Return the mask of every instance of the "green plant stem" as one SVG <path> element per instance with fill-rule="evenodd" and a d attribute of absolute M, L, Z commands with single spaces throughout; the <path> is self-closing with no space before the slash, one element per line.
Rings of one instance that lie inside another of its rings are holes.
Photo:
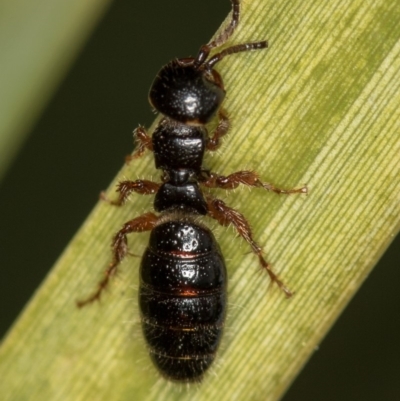
<path fill-rule="evenodd" d="M 247 0 L 243 2 L 241 24 L 231 41 L 237 43 L 249 40 L 269 38 L 269 51 L 234 56 L 218 64 L 228 95 L 224 105 L 232 118 L 232 128 L 219 153 L 207 156 L 206 165 L 224 175 L 245 168 L 255 169 L 264 180 L 286 188 L 308 184 L 309 196 L 279 196 L 259 190 L 219 193 L 227 203 L 240 210 L 251 222 L 255 238 L 264 247 L 267 260 L 296 295 L 288 301 L 258 266 L 257 259 L 240 239 L 234 238 L 230 229 L 216 228 L 217 238 L 226 257 L 229 275 L 229 311 L 223 343 L 215 367 L 200 385 L 185 387 L 166 383 L 152 367 L 141 336 L 136 300 L 139 258 L 131 257 L 121 265 L 121 275 L 115 279 L 99 305 L 77 310 L 71 298 L 79 298 L 91 291 L 111 257 L 107 245 L 113 233 L 127 220 L 152 208 L 150 197 L 134 196 L 132 204 L 119 209 L 100 202 L 86 221 L 5 340 L 0 355 L 1 392 L 6 400 L 209 400 L 276 400 L 280 398 L 396 234 L 400 225 L 400 89 L 400 6 L 397 0 L 377 0 L 373 6 L 357 0 L 351 2 Z M 155 175 L 152 154 L 124 167 L 110 187 L 109 196 L 113 196 L 115 182 L 122 177 Z M 147 244 L 147 233 L 129 237 L 130 250 L 139 256 Z M 206 218 L 206 224 L 217 225 Z"/>

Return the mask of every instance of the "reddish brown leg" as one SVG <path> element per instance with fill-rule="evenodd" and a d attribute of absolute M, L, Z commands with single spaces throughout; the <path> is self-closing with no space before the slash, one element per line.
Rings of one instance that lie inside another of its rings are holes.
<path fill-rule="evenodd" d="M 218 113 L 219 122 L 217 127 L 214 132 L 212 137 L 208 139 L 207 146 L 207 150 L 214 151 L 220 146 L 220 140 L 228 131 L 230 127 L 230 124 L 228 116 L 226 112 L 226 111 L 221 108 Z"/>
<path fill-rule="evenodd" d="M 112 200 L 108 199 L 104 192 L 101 192 L 100 197 L 103 200 L 111 204 L 116 206 L 120 206 L 124 204 L 130 195 L 133 191 L 140 194 L 145 195 L 150 195 L 155 194 L 158 190 L 161 184 L 156 183 L 152 181 L 146 180 L 140 180 L 132 181 L 126 180 L 128 181 L 122 181 L 118 183 L 116 191 L 120 194 L 117 200 Z"/>
<path fill-rule="evenodd" d="M 231 224 L 234 226 L 239 235 L 246 240 L 251 247 L 253 252 L 258 256 L 261 266 L 266 269 L 272 281 L 275 282 L 287 297 L 291 297 L 294 293 L 290 291 L 271 269 L 262 255 L 262 248 L 253 240 L 251 229 L 247 220 L 242 214 L 234 209 L 229 207 L 221 200 L 217 199 L 207 198 L 209 212 L 209 216 L 217 220 L 220 224 L 225 226 Z"/>
<path fill-rule="evenodd" d="M 252 187 L 261 187 L 269 191 L 272 191 L 279 194 L 305 193 L 309 192 L 307 186 L 299 188 L 291 189 L 284 189 L 278 188 L 269 183 L 263 183 L 259 178 L 258 174 L 254 172 L 250 171 L 239 171 L 234 173 L 227 176 L 219 175 L 215 173 L 209 173 L 208 179 L 202 182 L 202 184 L 208 187 L 215 188 L 229 189 L 233 189 L 237 188 L 241 184 L 246 185 Z"/>
<path fill-rule="evenodd" d="M 135 232 L 149 231 L 156 225 L 158 218 L 154 213 L 149 212 L 126 223 L 124 225 L 116 234 L 113 239 L 112 244 L 113 260 L 105 272 L 104 277 L 99 283 L 96 291 L 87 298 L 77 302 L 77 306 L 81 307 L 100 299 L 102 293 L 108 285 L 110 278 L 116 274 L 119 265 L 128 252 L 127 239 L 126 235 Z"/>
<path fill-rule="evenodd" d="M 130 163 L 129 162 L 142 156 L 146 149 L 153 151 L 152 139 L 147 133 L 147 132 L 144 127 L 140 126 L 134 131 L 135 144 L 136 144 L 135 152 L 133 154 L 126 156 L 125 160 L 128 165 Z"/>

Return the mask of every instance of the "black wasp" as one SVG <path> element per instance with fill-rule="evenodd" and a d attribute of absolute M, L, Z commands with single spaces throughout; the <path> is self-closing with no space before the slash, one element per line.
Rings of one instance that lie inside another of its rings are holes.
<path fill-rule="evenodd" d="M 208 215 L 223 226 L 232 225 L 241 237 L 246 240 L 273 281 L 290 297 L 292 293 L 275 274 L 263 257 L 261 247 L 255 242 L 248 222 L 242 214 L 226 205 L 222 200 L 203 194 L 201 186 L 212 188 L 233 189 L 241 184 L 253 187 L 260 187 L 279 194 L 306 193 L 308 188 L 284 190 L 260 181 L 257 174 L 251 171 L 239 171 L 227 176 L 213 173 L 203 167 L 203 158 L 205 150 L 214 151 L 219 147 L 221 138 L 229 130 L 229 120 L 226 113 L 221 107 L 225 94 L 222 78 L 214 68 L 216 64 L 230 54 L 267 48 L 267 41 L 239 44 L 228 47 L 210 57 L 210 51 L 224 44 L 238 25 L 240 13 L 239 0 L 231 0 L 233 9 L 230 24 L 211 42 L 201 47 L 196 57 L 184 58 L 173 60 L 162 68 L 152 84 L 149 95 L 150 104 L 163 116 L 151 138 L 141 126 L 135 132 L 138 150 L 128 159 L 137 159 L 148 149 L 154 153 L 156 168 L 162 170 L 162 184 L 146 180 L 122 181 L 118 185 L 119 198 L 109 203 L 121 206 L 132 192 L 146 195 L 155 193 L 154 208 L 158 215 L 152 212 L 146 213 L 124 224 L 114 237 L 112 243 L 113 259 L 97 289 L 90 297 L 77 303 L 81 307 L 98 299 L 128 252 L 127 233 L 150 231 L 150 240 L 141 261 L 139 300 L 143 332 L 148 344 L 150 355 L 155 365 L 166 378 L 177 381 L 200 381 L 204 373 L 213 362 L 221 338 L 226 310 L 227 273 L 223 256 L 212 232 L 200 222 L 200 216 Z M 219 123 L 210 137 L 206 125 L 217 115 Z"/>

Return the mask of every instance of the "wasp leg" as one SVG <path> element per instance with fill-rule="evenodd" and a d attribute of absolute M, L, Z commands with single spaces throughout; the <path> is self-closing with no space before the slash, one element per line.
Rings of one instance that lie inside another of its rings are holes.
<path fill-rule="evenodd" d="M 130 163 L 129 162 L 142 156 L 146 149 L 153 151 L 152 139 L 148 134 L 145 128 L 141 126 L 140 126 L 134 131 L 135 145 L 136 143 L 135 151 L 133 154 L 126 156 L 125 160 L 128 165 Z"/>
<path fill-rule="evenodd" d="M 77 301 L 77 306 L 80 308 L 84 306 L 100 299 L 101 295 L 108 285 L 111 277 L 117 273 L 118 267 L 122 260 L 124 259 L 128 252 L 127 241 L 127 234 L 134 232 L 139 232 L 150 231 L 156 225 L 159 218 L 154 213 L 149 212 L 138 217 L 124 224 L 122 228 L 117 232 L 113 239 L 112 244 L 113 259 L 109 266 L 104 273 L 104 278 L 99 282 L 95 292 L 85 299 Z"/>
<path fill-rule="evenodd" d="M 276 187 L 269 183 L 265 183 L 260 180 L 258 174 L 252 171 L 248 171 L 244 170 L 233 173 L 227 176 L 219 175 L 215 173 L 209 173 L 206 180 L 201 183 L 207 187 L 216 188 L 220 188 L 228 190 L 237 188 L 240 184 L 252 187 L 257 187 L 266 189 L 266 190 L 274 192 L 278 194 L 287 194 L 302 193 L 307 194 L 308 190 L 307 185 L 300 188 L 288 189 L 284 189 Z"/>
<path fill-rule="evenodd" d="M 294 293 L 288 289 L 285 285 L 272 270 L 271 268 L 262 255 L 262 248 L 254 241 L 249 223 L 241 213 L 234 209 L 229 207 L 220 199 L 208 198 L 207 201 L 208 202 L 209 216 L 218 221 L 218 223 L 224 226 L 233 225 L 238 233 L 250 246 L 253 252 L 258 256 L 261 266 L 266 269 L 272 281 L 276 283 L 280 289 L 284 292 L 287 297 L 291 297 Z"/>
<path fill-rule="evenodd" d="M 118 206 L 122 206 L 126 201 L 132 192 L 135 192 L 142 195 L 151 195 L 155 194 L 158 190 L 161 184 L 156 183 L 152 181 L 146 180 L 140 180 L 132 181 L 126 180 L 128 181 L 122 181 L 118 183 L 116 192 L 120 193 L 117 200 L 112 200 L 108 199 L 105 193 L 101 191 L 100 198 L 103 200 L 113 205 Z"/>
<path fill-rule="evenodd" d="M 220 144 L 220 140 L 228 131 L 230 127 L 230 123 L 229 118 L 225 110 L 221 108 L 218 113 L 219 122 L 217 127 L 213 133 L 213 136 L 208 139 L 207 146 L 207 150 L 212 151 L 214 151 L 219 148 Z"/>

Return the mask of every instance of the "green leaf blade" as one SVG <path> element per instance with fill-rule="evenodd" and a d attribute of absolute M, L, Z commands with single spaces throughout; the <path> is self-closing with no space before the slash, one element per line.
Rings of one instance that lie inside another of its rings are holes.
<path fill-rule="evenodd" d="M 251 222 L 257 242 L 263 246 L 268 261 L 296 295 L 288 301 L 258 266 L 257 259 L 240 239 L 233 239 L 232 229 L 216 228 L 217 237 L 226 258 L 229 275 L 229 309 L 224 340 L 216 364 L 201 385 L 183 389 L 158 377 L 148 358 L 140 332 L 136 299 L 139 258 L 129 258 L 121 267 L 121 276 L 114 281 L 100 304 L 77 311 L 72 300 L 90 292 L 110 257 L 108 244 L 112 234 L 126 221 L 152 208 L 150 197 L 135 197 L 133 205 L 117 210 L 105 204 L 98 206 L 72 242 L 47 280 L 3 344 L 0 367 L 9 399 L 85 400 L 90 399 L 196 400 L 279 399 L 370 271 L 400 228 L 400 111 L 400 23 L 400 7 L 396 1 L 382 1 L 370 5 L 360 1 L 327 3 L 244 1 L 241 26 L 233 39 L 237 43 L 253 39 L 268 38 L 271 45 L 269 51 L 233 56 L 219 65 L 228 94 L 225 106 L 232 118 L 232 131 L 225 139 L 221 151 L 207 157 L 206 165 L 224 175 L 247 167 L 256 170 L 264 180 L 285 187 L 308 185 L 310 195 L 285 197 L 247 189 L 217 195 L 242 212 Z M 152 156 L 148 155 L 123 169 L 117 178 L 155 175 Z M 147 234 L 139 234 L 129 239 L 132 252 L 140 255 L 146 245 Z M 19 386 L 23 376 L 27 387 Z M 217 224 L 206 220 L 211 227 Z"/>

